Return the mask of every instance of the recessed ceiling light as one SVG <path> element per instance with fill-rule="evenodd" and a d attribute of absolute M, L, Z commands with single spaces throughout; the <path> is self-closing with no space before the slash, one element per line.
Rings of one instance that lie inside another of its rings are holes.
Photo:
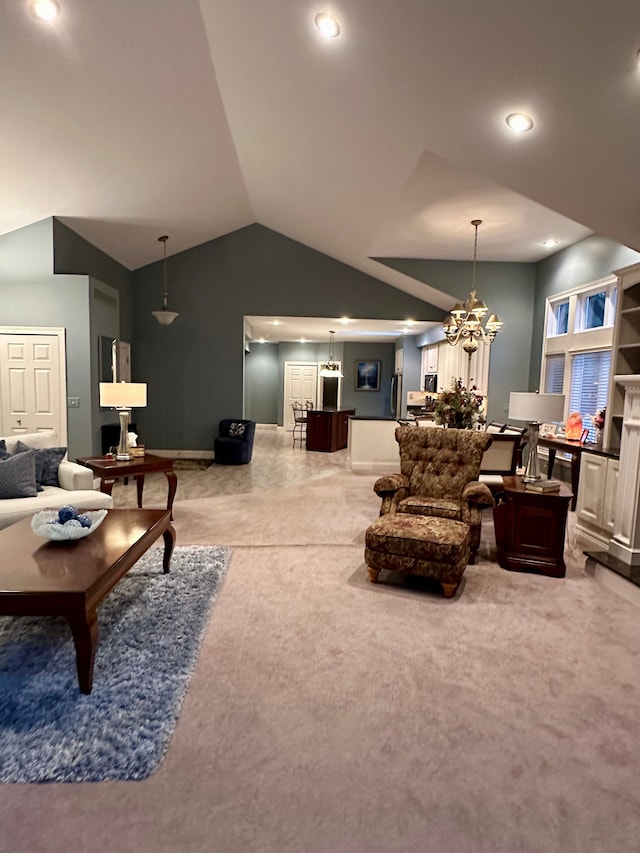
<path fill-rule="evenodd" d="M 506 122 L 509 127 L 516 132 L 523 133 L 532 129 L 533 125 L 533 121 L 531 117 L 523 113 L 512 113 L 506 117 Z"/>
<path fill-rule="evenodd" d="M 281 325 L 281 323 L 280 321 L 276 319 L 277 320 L 271 321 L 271 325 L 277 326 Z"/>
<path fill-rule="evenodd" d="M 405 325 L 410 326 L 412 326 L 416 321 L 412 319 L 409 318 L 404 321 Z"/>
<path fill-rule="evenodd" d="M 559 241 L 560 240 L 554 239 L 547 239 L 542 242 L 542 246 L 545 248 L 552 248 L 557 245 L 558 245 Z"/>
<path fill-rule="evenodd" d="M 266 343 L 266 341 L 264 337 L 262 337 L 258 339 L 258 342 L 262 344 Z"/>
<path fill-rule="evenodd" d="M 60 13 L 60 8 L 57 0 L 32 0 L 30 5 L 32 13 L 39 19 L 48 22 L 54 20 Z"/>
<path fill-rule="evenodd" d="M 306 338 L 301 338 L 300 337 L 299 342 L 304 344 L 305 342 L 306 344 L 307 340 Z"/>
<path fill-rule="evenodd" d="M 340 33 L 340 26 L 337 20 L 327 13 L 318 13 L 315 17 L 315 24 L 320 33 L 327 38 L 336 38 Z"/>
<path fill-rule="evenodd" d="M 344 316 L 340 318 L 339 318 L 338 322 L 345 325 L 350 323 L 351 322 L 351 318 Z"/>

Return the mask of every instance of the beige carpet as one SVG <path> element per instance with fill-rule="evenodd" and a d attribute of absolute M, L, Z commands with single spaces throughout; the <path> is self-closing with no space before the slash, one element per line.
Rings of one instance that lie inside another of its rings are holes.
<path fill-rule="evenodd" d="M 0 851 L 39 853 L 86 851 L 265 853 L 517 853 L 608 851 L 627 853 L 640 850 L 640 693 L 639 684 L 640 610 L 585 576 L 580 550 L 568 547 L 569 577 L 561 580 L 503 571 L 495 564 L 491 515 L 487 514 L 478 566 L 469 567 L 455 600 L 445 600 L 427 585 L 369 584 L 363 560 L 363 531 L 379 511 L 371 477 L 339 473 L 275 491 L 184 500 L 174 506 L 178 543 L 231 544 L 234 552 L 167 757 L 156 774 L 144 782 L 0 787 Z"/>

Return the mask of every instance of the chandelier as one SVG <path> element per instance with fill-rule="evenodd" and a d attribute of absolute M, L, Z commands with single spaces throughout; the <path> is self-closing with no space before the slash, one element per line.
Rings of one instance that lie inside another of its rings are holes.
<path fill-rule="evenodd" d="M 333 337 L 335 333 L 334 331 L 330 331 L 329 354 L 328 362 L 321 365 L 319 376 L 325 378 L 343 378 L 343 375 L 338 364 L 334 362 L 333 349 Z"/>
<path fill-rule="evenodd" d="M 482 300 L 478 299 L 475 287 L 478 226 L 482 224 L 482 220 L 477 219 L 470 221 L 475 229 L 472 282 L 472 287 L 469 297 L 464 304 L 457 303 L 443 321 L 442 325 L 447 341 L 453 346 L 462 342 L 463 348 L 470 358 L 477 349 L 480 340 L 488 346 L 492 343 L 503 324 L 497 315 L 491 314 L 483 325 L 483 321 L 489 310 L 487 306 Z"/>
<path fill-rule="evenodd" d="M 166 243 L 169 238 L 165 235 L 158 238 L 158 241 L 163 243 L 163 278 L 162 301 L 162 309 L 158 311 L 152 311 L 152 314 L 161 325 L 170 325 L 180 315 L 168 309 L 168 294 L 167 271 Z"/>

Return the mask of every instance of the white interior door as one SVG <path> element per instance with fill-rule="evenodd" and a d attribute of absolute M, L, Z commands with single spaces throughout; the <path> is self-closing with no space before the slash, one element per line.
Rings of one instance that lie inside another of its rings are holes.
<path fill-rule="evenodd" d="M 318 369 L 317 363 L 293 362 L 285 362 L 285 377 L 283 422 L 285 429 L 292 431 L 294 426 L 292 404 L 296 402 L 304 402 L 310 399 L 315 407 L 316 401 L 317 373 Z"/>
<path fill-rule="evenodd" d="M 21 434 L 54 429 L 61 440 L 66 440 L 66 422 L 63 423 L 62 390 L 61 346 L 59 334 L 20 334 L 0 333 L 0 424 L 3 435 Z"/>

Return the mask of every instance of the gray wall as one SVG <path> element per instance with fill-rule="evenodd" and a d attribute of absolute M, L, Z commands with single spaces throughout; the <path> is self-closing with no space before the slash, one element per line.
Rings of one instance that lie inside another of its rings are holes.
<path fill-rule="evenodd" d="M 442 311 L 341 263 L 257 224 L 168 258 L 169 306 L 181 314 L 172 326 L 161 327 L 150 314 L 156 308 L 162 273 L 161 261 L 140 269 L 133 273 L 134 343 L 134 379 L 148 382 L 148 407 L 136 418 L 147 447 L 170 449 L 208 449 L 212 445 L 212 429 L 222 418 L 243 411 L 243 318 L 244 314 L 329 317 L 346 316 L 388 319 L 411 316 L 418 320 L 438 320 Z"/>
<path fill-rule="evenodd" d="M 133 273 L 76 233 L 70 228 L 54 217 L 51 221 L 53 232 L 53 272 L 60 274 L 77 274 L 88 275 L 116 289 L 119 294 L 120 311 L 119 324 L 120 338 L 131 343 L 133 331 L 131 293 Z M 161 292 L 158 287 L 158 297 Z"/>
<path fill-rule="evenodd" d="M 476 273 L 476 285 L 479 297 L 504 321 L 504 326 L 491 347 L 488 420 L 503 420 L 511 390 L 528 388 L 532 345 L 532 319 L 534 315 L 536 294 L 536 275 L 535 264 L 519 263 L 478 262 Z M 472 262 L 402 259 L 383 259 L 385 264 L 443 291 L 462 301 L 468 297 L 472 280 Z M 440 312 L 439 319 L 443 319 L 446 312 Z"/>
<path fill-rule="evenodd" d="M 341 406 L 346 409 L 355 408 L 357 416 L 390 417 L 390 383 L 394 368 L 395 358 L 395 347 L 393 343 L 377 343 L 345 342 L 343 346 L 343 370 L 344 376 Z M 356 361 L 377 361 L 381 361 L 380 384 L 380 391 L 355 391 L 356 374 L 355 367 Z"/>
<path fill-rule="evenodd" d="M 92 455 L 92 407 L 91 360 L 88 288 L 87 276 L 50 276 L 39 282 L 0 283 L 0 303 L 2 307 L 1 319 L 2 325 L 17 325 L 49 327 L 64 327 L 66 331 L 66 357 L 67 395 L 78 397 L 80 401 L 80 408 L 67 410 L 67 421 L 69 456 Z"/>
<path fill-rule="evenodd" d="M 531 358 L 529 381 L 529 390 L 535 390 L 539 387 L 542 349 L 544 333 L 544 322 L 546 299 L 553 295 L 600 279 L 610 275 L 616 270 L 640 262 L 640 254 L 603 237 L 591 236 L 537 264 L 535 308 L 533 318 Z"/>
<path fill-rule="evenodd" d="M 263 424 L 276 424 L 278 420 L 278 401 L 283 392 L 280 383 L 280 367 L 278 351 L 278 345 L 266 343 L 250 343 L 250 353 L 245 353 L 245 404 L 244 413 L 247 418 Z"/>
<path fill-rule="evenodd" d="M 48 218 L 0 236 L 0 282 L 5 281 L 12 283 L 23 281 L 32 282 L 45 280 L 53 274 L 52 247 L 53 220 Z M 6 324 L 3 315 L 4 306 L 0 306 L 0 324 Z"/>

